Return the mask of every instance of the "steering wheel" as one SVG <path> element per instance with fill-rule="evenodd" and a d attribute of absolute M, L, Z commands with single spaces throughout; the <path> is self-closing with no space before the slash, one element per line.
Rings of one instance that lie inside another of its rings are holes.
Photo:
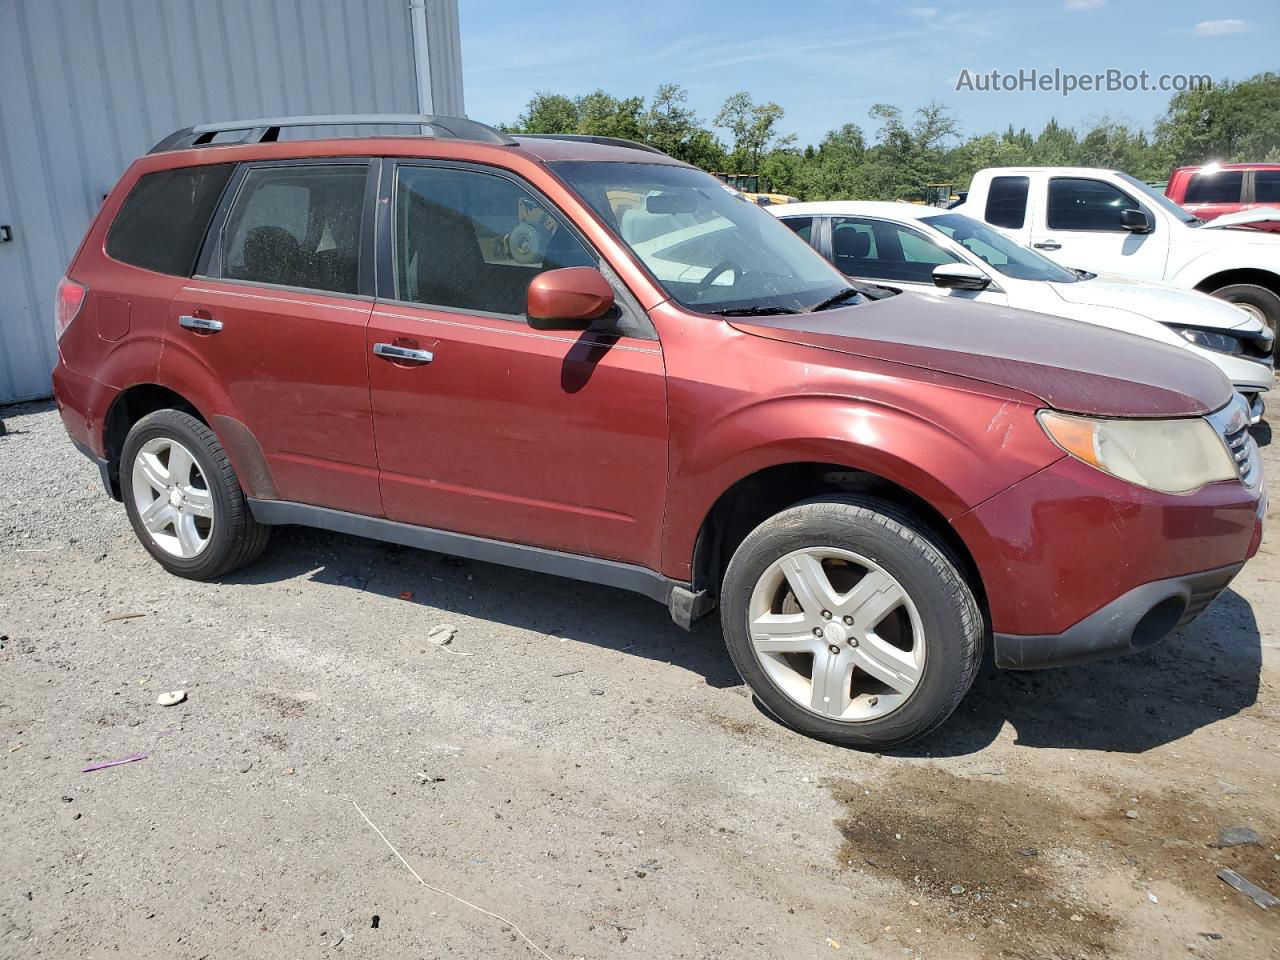
<path fill-rule="evenodd" d="M 730 260 L 725 260 L 718 263 L 707 272 L 698 282 L 695 289 L 696 293 L 700 294 L 710 287 L 714 280 L 724 273 L 730 270 L 737 270 L 736 264 Z"/>

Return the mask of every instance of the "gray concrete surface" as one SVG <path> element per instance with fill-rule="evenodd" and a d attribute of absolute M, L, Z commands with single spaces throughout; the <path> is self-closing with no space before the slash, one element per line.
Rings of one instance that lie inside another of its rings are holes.
<path fill-rule="evenodd" d="M 426 883 L 506 917 L 552 958 L 1280 957 L 1280 910 L 1263 911 L 1216 878 L 1227 867 L 1280 895 L 1279 702 L 1280 566 L 1274 526 L 1259 555 L 1203 619 L 1147 654 L 1120 661 L 1037 674 L 1005 674 L 986 667 L 963 707 L 933 739 L 899 755 L 863 755 L 804 740 L 763 716 L 736 678 L 713 624 L 684 635 L 657 604 L 621 592 L 305 530 L 281 530 L 261 562 L 221 583 L 191 583 L 165 575 L 134 541 L 122 509 L 99 492 L 95 469 L 73 450 L 48 404 L 4 409 L 9 435 L 0 439 L 0 957 L 537 958 L 505 924 L 421 885 L 346 800 L 356 801 Z M 1262 845 L 1210 847 L 1223 827 L 1251 826 Z M 82 766 L 137 753 L 147 759 L 90 774 Z M 442 623 L 458 628 L 446 650 L 424 639 Z M 181 687 L 189 697 L 177 707 L 156 706 L 159 693 Z M 1280 475 L 1276 444 L 1265 450 L 1271 476 Z"/>

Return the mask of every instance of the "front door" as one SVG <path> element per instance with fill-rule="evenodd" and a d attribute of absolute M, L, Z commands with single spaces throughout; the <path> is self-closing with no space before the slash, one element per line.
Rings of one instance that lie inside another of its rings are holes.
<path fill-rule="evenodd" d="M 667 428 L 663 356 L 648 320 L 619 289 L 622 312 L 589 331 L 540 332 L 530 328 L 524 315 L 528 284 L 541 270 L 599 264 L 601 259 L 533 188 L 507 176 L 464 166 L 399 163 L 385 175 L 386 202 L 380 202 L 380 249 L 387 252 L 366 344 L 383 503 L 389 519 L 488 538 L 657 567 L 667 476 Z"/>
<path fill-rule="evenodd" d="M 186 365 L 184 376 L 200 376 L 225 393 L 221 412 L 242 423 L 263 451 L 278 498 L 371 515 L 381 514 L 369 397 L 365 334 L 372 307 L 371 243 L 373 230 L 364 231 L 369 162 L 257 163 L 243 170 L 231 187 L 235 199 L 215 224 L 200 265 L 203 273 L 189 280 L 170 305 L 162 366 Z M 214 430 L 240 429 L 221 421 Z"/>
<path fill-rule="evenodd" d="M 1047 186 L 1047 203 L 1035 212 L 1029 245 L 1067 268 L 1160 280 L 1164 275 L 1169 243 L 1168 225 L 1154 212 L 1112 183 L 1087 177 L 1050 177 Z M 1132 233 L 1121 224 L 1121 215 L 1126 209 L 1145 212 L 1152 229 L 1150 233 Z"/>

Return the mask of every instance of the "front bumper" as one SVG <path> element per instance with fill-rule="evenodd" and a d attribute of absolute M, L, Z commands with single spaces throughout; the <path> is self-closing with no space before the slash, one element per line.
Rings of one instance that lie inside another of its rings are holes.
<path fill-rule="evenodd" d="M 1177 628 L 1195 619 L 1226 587 L 1244 565 L 1239 563 L 1215 570 L 1162 580 L 1135 587 L 1061 633 L 1051 635 L 1027 636 L 995 633 L 994 650 L 996 666 L 1004 669 L 1027 670 L 1081 663 L 1121 656 L 1153 646 Z"/>
<path fill-rule="evenodd" d="M 1265 413 L 1265 403 L 1262 392 L 1254 390 L 1248 387 L 1236 386 L 1235 389 L 1242 394 L 1249 405 L 1249 425 L 1255 425 L 1261 422 Z"/>

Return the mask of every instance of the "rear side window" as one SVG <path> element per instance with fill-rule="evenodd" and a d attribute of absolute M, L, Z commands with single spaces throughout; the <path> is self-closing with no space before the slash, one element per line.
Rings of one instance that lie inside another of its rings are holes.
<path fill-rule="evenodd" d="M 219 164 L 160 171 L 142 176 L 131 190 L 108 231 L 105 247 L 109 256 L 124 263 L 165 274 L 188 276 L 192 274 L 208 226 L 221 195 L 234 169 L 234 164 Z"/>
<path fill-rule="evenodd" d="M 1029 185 L 1029 178 L 1024 176 L 1002 176 L 993 178 L 989 189 L 984 217 L 987 222 L 995 226 L 1012 229 L 1019 229 L 1024 226 Z"/>
<path fill-rule="evenodd" d="M 1267 203 L 1271 204 L 1280 203 L 1280 170 L 1256 170 L 1254 174 L 1254 201 L 1258 203 Z"/>
<path fill-rule="evenodd" d="M 230 211 L 222 235 L 222 274 L 223 278 L 349 294 L 357 293 L 367 165 L 318 164 L 253 168 L 247 173 Z"/>
<path fill-rule="evenodd" d="M 1049 182 L 1047 219 L 1049 229 L 1124 232 L 1121 216 L 1125 209 L 1140 210 L 1140 205 L 1125 193 L 1106 182 L 1085 178 L 1054 178 Z"/>
<path fill-rule="evenodd" d="M 961 262 L 958 258 L 915 230 L 876 219 L 845 217 L 832 219 L 832 246 L 835 265 L 846 275 L 877 280 L 891 280 L 932 284 L 932 270 L 937 265 Z"/>
<path fill-rule="evenodd" d="M 1184 203 L 1228 204 L 1240 203 L 1243 181 L 1243 171 L 1224 171 L 1212 174 L 1198 173 L 1192 176 L 1188 182 L 1184 199 Z"/>

